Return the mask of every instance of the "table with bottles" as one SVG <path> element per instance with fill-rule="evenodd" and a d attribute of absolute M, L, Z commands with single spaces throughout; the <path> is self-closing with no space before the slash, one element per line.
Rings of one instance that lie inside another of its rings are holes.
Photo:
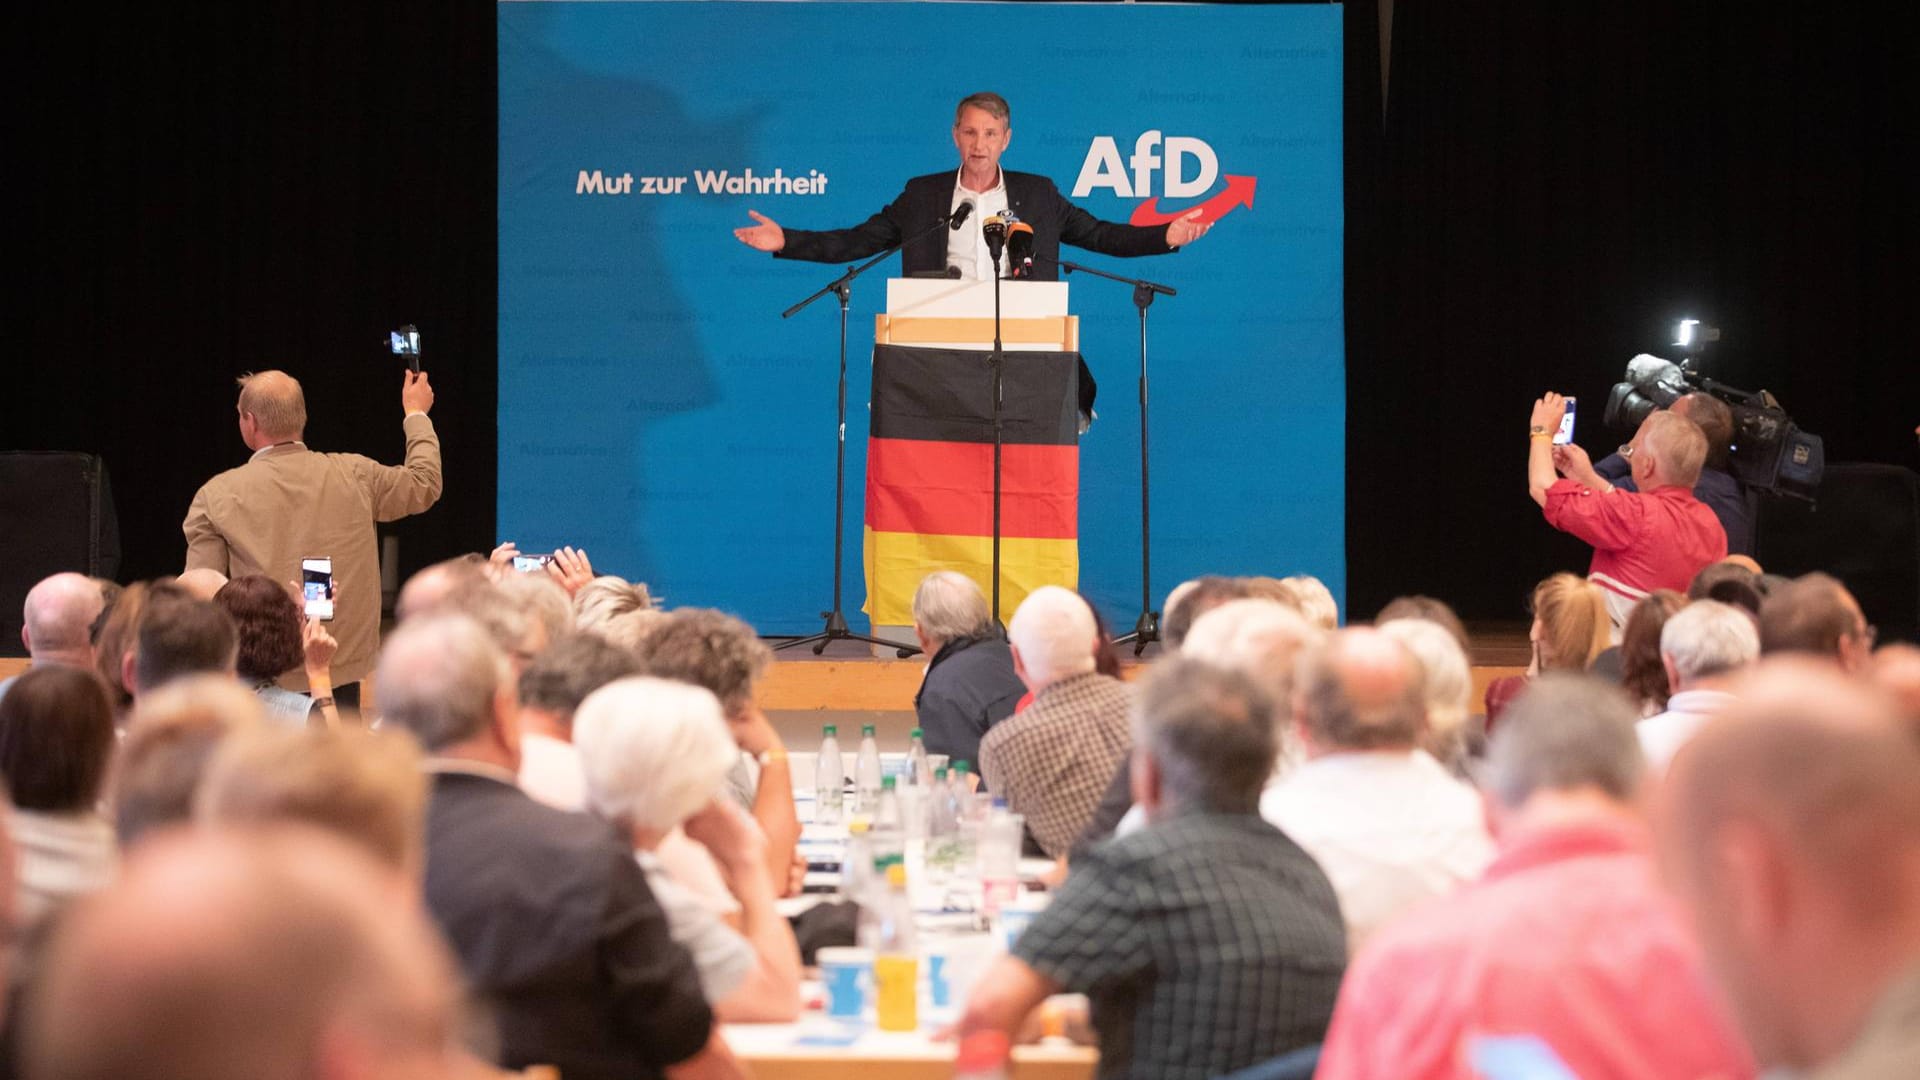
<path fill-rule="evenodd" d="M 806 894 L 784 904 L 790 914 L 825 899 L 852 900 L 860 905 L 858 944 L 850 949 L 820 949 L 818 990 L 809 986 L 809 1008 L 797 1024 L 729 1025 L 727 1041 L 758 1076 L 796 1080 L 843 1075 L 846 1062 L 858 1062 L 869 1079 L 957 1076 L 954 1043 L 935 1037 L 956 1022 L 972 984 L 1045 903 L 1047 894 L 1034 885 L 1051 863 L 1020 858 L 1024 821 L 1000 800 L 974 792 L 967 762 L 948 762 L 925 752 L 916 729 L 906 754 L 880 754 L 870 725 L 864 729 L 851 769 L 845 767 L 834 728 L 827 728 L 820 752 L 795 763 L 796 799 L 804 829 L 799 848 L 809 864 Z M 1081 1080 L 1094 1074 L 1096 1051 L 1052 1040 L 1012 1050 L 1010 1075 L 1055 1080 Z M 1004 1060 L 964 1076 L 1009 1076 Z"/>

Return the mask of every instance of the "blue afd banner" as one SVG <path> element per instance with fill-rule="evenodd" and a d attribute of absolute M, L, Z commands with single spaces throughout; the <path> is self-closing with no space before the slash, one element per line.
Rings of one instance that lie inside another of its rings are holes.
<path fill-rule="evenodd" d="M 996 90 L 1013 106 L 1005 168 L 1048 175 L 1070 200 L 1103 220 L 1152 222 L 1199 205 L 1218 218 L 1211 232 L 1176 255 L 1120 260 L 1067 248 L 1062 257 L 1178 289 L 1150 307 L 1153 593 L 1200 574 L 1317 574 L 1344 604 L 1344 385 L 1340 6 L 1259 6 L 713 2 L 709 3 L 510 3 L 499 5 L 499 533 L 528 551 L 584 546 L 598 569 L 647 582 L 670 604 L 728 608 L 768 633 L 814 632 L 830 599 L 838 310 L 832 296 L 788 320 L 780 312 L 838 275 L 837 267 L 774 259 L 733 239 L 751 208 L 791 228 L 854 226 L 897 197 L 906 178 L 959 166 L 951 131 L 956 103 L 971 91 Z M 1139 322 L 1130 287 L 1076 274 L 1069 278 L 1085 356 L 1101 387 L 1097 421 L 1081 441 L 1080 585 L 1121 631 L 1131 627 L 1140 602 Z M 857 613 L 864 597 L 860 549 L 872 329 L 898 258 L 855 283 L 849 319 L 845 611 Z"/>

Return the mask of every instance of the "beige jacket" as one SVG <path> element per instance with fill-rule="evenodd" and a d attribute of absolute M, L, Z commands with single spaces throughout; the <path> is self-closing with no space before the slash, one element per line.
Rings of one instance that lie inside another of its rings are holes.
<path fill-rule="evenodd" d="M 298 582 L 302 558 L 330 556 L 339 597 L 330 631 L 340 644 L 331 666 L 335 686 L 360 680 L 370 672 L 378 651 L 381 596 L 376 525 L 426 510 L 437 501 L 443 489 L 439 442 L 427 415 L 415 414 L 402 421 L 406 437 L 406 464 L 388 467 L 361 455 L 317 453 L 296 442 L 260 450 L 248 463 L 215 476 L 196 493 L 182 527 L 188 544 L 186 569 L 211 568 L 232 578 L 259 572 L 278 582 Z M 289 689 L 305 689 L 304 673 L 297 671 L 280 681 Z"/>

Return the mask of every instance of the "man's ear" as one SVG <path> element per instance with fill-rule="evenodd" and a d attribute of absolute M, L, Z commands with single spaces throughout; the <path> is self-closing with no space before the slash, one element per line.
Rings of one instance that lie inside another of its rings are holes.
<path fill-rule="evenodd" d="M 20 633 L 20 638 L 22 645 L 30 654 L 32 650 L 30 636 L 27 628 L 23 623 Z"/>
<path fill-rule="evenodd" d="M 135 650 L 129 650 L 123 653 L 121 661 L 121 679 L 122 685 L 130 695 L 136 691 L 136 681 L 137 659 Z"/>
<path fill-rule="evenodd" d="M 1763 949 L 1778 941 L 1782 928 L 1792 920 L 1796 904 L 1794 875 L 1777 840 L 1754 822 L 1735 822 L 1721 827 L 1708 841 L 1714 877 L 1723 883 L 1719 891 L 1726 901 L 1728 918 L 1742 939 Z"/>
<path fill-rule="evenodd" d="M 1016 676 L 1020 678 L 1023 683 L 1027 683 L 1027 674 L 1020 650 L 1017 646 L 1010 643 L 1009 647 Z"/>

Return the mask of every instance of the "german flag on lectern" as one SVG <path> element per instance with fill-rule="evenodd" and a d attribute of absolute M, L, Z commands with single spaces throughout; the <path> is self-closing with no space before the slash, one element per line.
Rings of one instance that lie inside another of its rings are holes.
<path fill-rule="evenodd" d="M 987 352 L 878 345 L 874 351 L 864 544 L 868 597 L 865 609 L 875 625 L 912 625 L 911 600 L 922 577 L 935 570 L 952 569 L 968 574 L 991 596 L 993 457 L 992 372 Z M 1061 351 L 1008 351 L 1003 378 L 1001 516 L 1001 618 L 1007 620 L 1029 592 L 1045 583 L 1077 588 L 1077 383 L 1080 355 Z"/>

